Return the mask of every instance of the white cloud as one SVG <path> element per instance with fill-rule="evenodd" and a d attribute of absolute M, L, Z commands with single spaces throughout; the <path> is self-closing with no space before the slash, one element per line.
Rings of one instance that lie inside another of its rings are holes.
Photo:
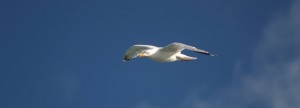
<path fill-rule="evenodd" d="M 269 24 L 265 30 L 264 29 L 263 39 L 258 45 L 253 54 L 253 66 L 250 74 L 246 75 L 243 75 L 242 72 L 237 73 L 237 79 L 235 79 L 231 86 L 225 89 L 220 93 L 218 93 L 209 100 L 202 100 L 198 98 L 190 97 L 187 99 L 192 99 L 198 105 L 188 108 L 234 108 L 247 107 L 282 108 L 300 108 L 300 83 L 300 28 L 300 0 L 296 0 L 292 5 L 288 14 L 283 14 L 280 16 L 276 16 Z M 240 67 L 241 62 L 236 63 L 236 71 L 243 71 Z"/>
<path fill-rule="evenodd" d="M 270 24 L 264 33 L 264 40 L 258 45 L 257 49 L 254 54 L 254 60 L 253 75 L 248 76 L 249 80 L 244 80 L 244 84 L 249 85 L 250 89 L 246 92 L 249 92 L 249 95 L 253 95 L 257 97 L 261 97 L 263 102 L 268 106 L 274 108 L 300 108 L 300 97 L 299 93 L 300 89 L 299 81 L 300 83 L 300 27 L 300 16 L 299 10 L 300 4 L 299 0 L 294 2 L 289 13 L 287 16 L 283 16 L 276 19 L 272 22 Z M 258 100 L 257 98 L 253 98 L 253 101 Z M 246 87 L 242 89 L 247 89 Z"/>
<path fill-rule="evenodd" d="M 250 108 L 255 108 L 259 107 L 268 108 L 300 108 L 300 59 L 300 0 L 295 0 L 292 4 L 288 13 L 283 13 L 273 18 L 263 31 L 263 38 L 254 51 L 253 56 L 253 64 L 250 71 L 247 75 L 243 74 L 245 70 L 241 69 L 242 62 L 238 61 L 235 65 L 236 71 L 232 84 L 225 88 L 216 92 L 208 99 L 202 99 L 199 97 L 199 92 L 191 92 L 178 108 Z M 151 107 L 144 107 L 149 105 L 141 105 L 142 107 L 137 107 L 138 108 L 153 108 Z"/>

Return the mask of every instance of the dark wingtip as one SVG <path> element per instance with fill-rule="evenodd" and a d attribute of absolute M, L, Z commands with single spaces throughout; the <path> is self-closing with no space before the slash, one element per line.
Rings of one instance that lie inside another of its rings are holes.
<path fill-rule="evenodd" d="M 195 52 L 207 55 L 212 56 L 218 56 L 218 55 L 208 52 L 199 52 L 195 51 Z"/>
<path fill-rule="evenodd" d="M 124 63 L 125 62 L 130 60 L 128 56 L 126 54 L 123 58 Z"/>
<path fill-rule="evenodd" d="M 194 52 L 207 55 L 212 56 L 216 56 L 218 55 L 208 52 L 202 52 L 194 51 Z"/>

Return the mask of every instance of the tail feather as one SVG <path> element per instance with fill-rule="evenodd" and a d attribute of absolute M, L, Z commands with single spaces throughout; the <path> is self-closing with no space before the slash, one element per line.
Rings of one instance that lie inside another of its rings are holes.
<path fill-rule="evenodd" d="M 183 61 L 187 61 L 196 60 L 197 58 L 196 57 L 192 57 L 181 54 L 179 55 L 177 55 L 176 58 Z"/>

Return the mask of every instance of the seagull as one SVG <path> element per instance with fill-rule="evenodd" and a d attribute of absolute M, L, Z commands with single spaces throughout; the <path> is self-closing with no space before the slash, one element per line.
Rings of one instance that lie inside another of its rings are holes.
<path fill-rule="evenodd" d="M 174 42 L 164 47 L 158 47 L 151 45 L 143 45 L 139 44 L 131 46 L 127 51 L 124 56 L 123 61 L 128 61 L 139 56 L 140 58 L 146 57 L 158 62 L 167 62 L 184 61 L 188 61 L 195 60 L 198 58 L 194 57 L 188 56 L 181 53 L 181 51 L 183 51 L 185 49 L 198 53 L 207 55 L 212 56 L 217 56 L 207 51 L 199 49 L 195 47 L 181 43 L 177 42 Z"/>

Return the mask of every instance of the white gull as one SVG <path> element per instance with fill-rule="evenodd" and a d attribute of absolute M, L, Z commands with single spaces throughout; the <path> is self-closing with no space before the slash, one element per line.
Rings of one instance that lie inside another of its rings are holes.
<path fill-rule="evenodd" d="M 183 61 L 187 61 L 194 60 L 198 59 L 196 57 L 192 57 L 182 54 L 181 51 L 183 51 L 185 49 L 195 52 L 212 56 L 216 56 L 207 51 L 199 49 L 195 47 L 181 43 L 175 42 L 170 44 L 165 47 L 158 47 L 151 45 L 141 45 L 139 44 L 131 46 L 127 51 L 124 56 L 123 61 L 128 61 L 139 56 L 140 57 L 146 57 L 158 62 L 172 62 L 180 60 Z"/>

